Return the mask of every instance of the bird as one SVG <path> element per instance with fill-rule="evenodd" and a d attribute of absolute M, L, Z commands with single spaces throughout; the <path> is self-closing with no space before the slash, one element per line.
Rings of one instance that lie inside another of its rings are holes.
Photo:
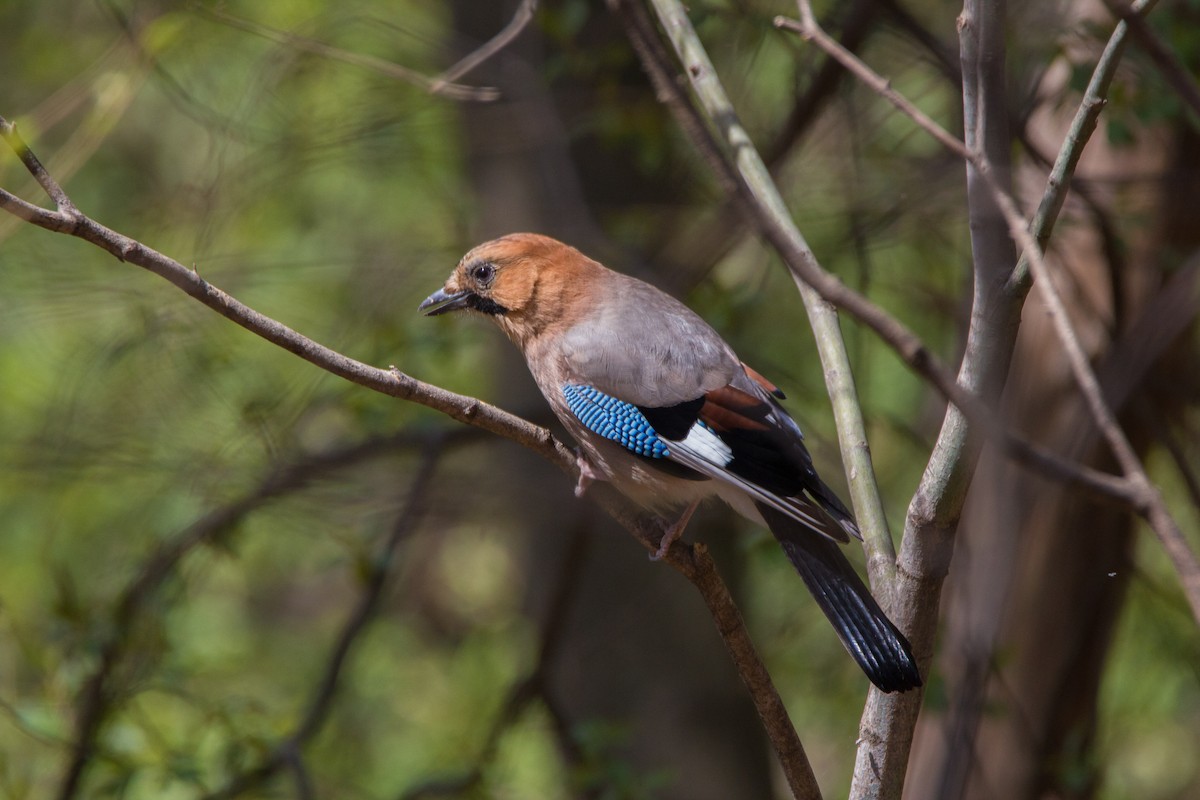
<path fill-rule="evenodd" d="M 746 519 L 769 528 L 855 662 L 882 692 L 902 692 L 921 686 L 921 677 L 908 640 L 886 616 L 840 547 L 861 534 L 852 514 L 818 474 L 799 427 L 780 402 L 785 397 L 776 385 L 742 362 L 717 331 L 683 303 L 646 282 L 608 268 L 559 240 L 535 233 L 514 233 L 480 244 L 464 255 L 443 285 L 420 304 L 418 310 L 429 317 L 462 310 L 490 318 L 523 354 L 532 376 L 558 419 L 577 443 L 578 482 L 574 492 L 581 497 L 593 481 L 607 481 L 640 506 L 658 514 L 679 513 L 677 521 L 667 527 L 654 558 L 664 556 L 703 499 L 718 496 Z"/>

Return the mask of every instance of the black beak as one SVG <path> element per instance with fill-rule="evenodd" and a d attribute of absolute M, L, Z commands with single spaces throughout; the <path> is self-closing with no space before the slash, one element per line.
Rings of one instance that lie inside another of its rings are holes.
<path fill-rule="evenodd" d="M 472 296 L 472 292 L 465 290 L 449 294 L 443 289 L 439 289 L 428 297 L 419 305 L 418 310 L 428 316 L 434 316 L 447 312 L 459 310 L 468 307 Z"/>

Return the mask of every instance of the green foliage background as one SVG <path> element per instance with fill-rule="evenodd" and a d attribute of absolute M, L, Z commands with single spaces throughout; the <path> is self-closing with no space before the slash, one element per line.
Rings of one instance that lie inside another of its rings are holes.
<path fill-rule="evenodd" d="M 165 3 L 11 0 L 0 7 L 0 104 L 85 213 L 185 263 L 250 306 L 345 354 L 487 399 L 497 396 L 494 333 L 479 323 L 423 320 L 414 310 L 473 242 L 475 211 L 457 105 L 373 73 L 301 52 L 222 23 L 195 7 Z M 149 554 L 213 510 L 253 494 L 282 464 L 404 431 L 427 434 L 455 427 L 434 413 L 347 384 L 227 323 L 156 278 L 80 242 L 1 217 L 0 222 L 0 798 L 50 797 L 66 763 L 80 691 L 113 627 L 113 605 Z M 324 474 L 252 511 L 211 545 L 191 553 L 133 626 L 131 655 L 117 673 L 116 713 L 103 730 L 85 797 L 192 798 L 221 787 L 230 775 L 254 765 L 294 729 L 420 467 L 419 447 L 381 446 L 376 458 Z M 422 524 L 402 545 L 381 613 L 353 650 L 333 709 L 304 754 L 322 797 L 382 797 L 473 766 L 509 689 L 534 666 L 538 626 L 524 614 L 520 533 L 507 525 L 486 467 L 506 445 L 475 436 L 455 443 L 440 460 Z M 909 160 L 937 158 L 931 144 L 862 93 L 839 100 L 858 114 L 863 152 L 846 153 L 842 124 L 820 125 L 790 178 L 796 217 L 825 264 L 913 326 L 939 353 L 953 355 L 969 252 L 959 173 L 949 170 L 932 186 Z M 1156 548 L 1147 546 L 1106 686 L 1101 759 L 1110 760 L 1105 798 L 1168 798 L 1195 779 L 1200 719 L 1194 637 Z M 746 605 L 752 627 L 831 795 L 846 789 L 864 683 L 802 595 L 791 569 L 761 533 L 746 532 Z M 837 475 L 837 451 L 813 349 L 787 277 L 758 245 L 738 246 L 687 297 L 788 393 L 826 473 Z M 283 4 L 221 3 L 220 9 L 436 75 L 458 43 L 441 2 L 292 0 Z M 811 53 L 768 26 L 775 4 L 697 3 L 692 9 L 756 135 L 765 136 L 779 124 Z M 848 325 L 876 459 L 896 531 L 924 461 L 940 404 L 869 336 Z M 630 154 L 630 171 L 681 185 L 695 220 L 714 209 L 720 194 L 658 106 L 624 104 L 616 92 L 578 117 L 569 133 Z M 570 797 L 587 778 L 563 767 L 546 714 L 534 708 L 503 736 L 476 792 L 482 797 Z M 633 56 L 579 49 L 572 38 L 597 8 L 577 0 L 550 3 L 537 22 L 547 36 L 547 79 L 589 77 L 602 89 Z M 910 51 L 885 38 L 869 54 L 890 66 L 894 83 L 952 126 L 958 99 Z M 577 731 L 591 770 L 613 797 L 652 797 L 669 775 L 628 775 L 605 753 L 622 730 L 585 725 Z M 597 217 L 631 253 L 654 244 L 657 210 L 598 200 Z M 18 162 L 0 155 L 0 184 L 41 201 Z M 528 487 L 526 502 L 570 490 L 565 482 Z M 955 10 L 929 3 L 929 19 L 950 27 Z M 1156 752 L 1153 768 L 1128 754 L 1139 746 Z M 289 794 L 281 777 L 262 796 Z"/>

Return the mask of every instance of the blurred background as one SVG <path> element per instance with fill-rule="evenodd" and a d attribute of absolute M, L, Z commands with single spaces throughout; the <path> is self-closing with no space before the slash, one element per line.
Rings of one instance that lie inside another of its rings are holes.
<path fill-rule="evenodd" d="M 333 377 L 234 326 L 155 277 L 83 243 L 0 216 L 0 797 L 263 797 L 758 798 L 784 795 L 752 708 L 695 590 L 571 492 L 570 480 L 514 445 Z M 310 0 L 177 3 L 148 0 L 8 0 L 0 6 L 0 105 L 85 214 L 181 261 L 252 307 L 349 356 L 493 402 L 545 426 L 552 422 L 521 361 L 483 320 L 422 318 L 414 310 L 474 243 L 516 229 L 549 233 L 687 300 L 786 393 L 824 476 L 846 493 L 820 366 L 795 289 L 653 92 L 627 40 L 627 19 L 587 0 L 546 0 L 511 45 L 458 82 L 500 91 L 494 101 L 449 98 L 342 56 L 372 56 L 431 79 L 505 28 L 519 5 L 509 0 Z M 1200 796 L 1200 637 L 1158 542 L 1127 513 L 983 454 L 941 606 L 944 620 L 906 791 L 907 797 L 1179 799 Z M 822 265 L 903 320 L 951 364 L 961 349 L 972 290 L 962 165 L 795 36 L 772 28 L 788 2 L 692 0 L 688 11 Z M 1194 545 L 1200 537 L 1200 371 L 1197 362 L 1198 123 L 1142 51 L 1131 46 L 1051 249 L 1077 324 L 1129 432 Z M 714 548 L 829 797 L 846 795 L 866 686 L 770 537 L 713 506 L 688 531 Z M 1009 89 L 1018 186 L 1031 209 L 1112 20 L 1099 2 L 1010 2 Z M 916 0 L 858 0 L 817 5 L 824 25 L 950 130 L 962 130 L 954 4 Z M 843 319 L 886 505 L 897 538 L 945 406 L 867 331 Z M 1004 406 L 1014 426 L 1054 450 L 1109 470 L 1036 299 L 1031 296 Z M 1200 63 L 1194 3 L 1160 2 L 1152 24 L 1184 64 Z M 8 151 L 0 155 L 0 185 L 38 203 L 44 198 Z"/>

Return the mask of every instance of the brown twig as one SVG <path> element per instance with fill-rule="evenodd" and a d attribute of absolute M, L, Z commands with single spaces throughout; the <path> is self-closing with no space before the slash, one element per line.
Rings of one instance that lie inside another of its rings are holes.
<path fill-rule="evenodd" d="M 54 202 L 59 214 L 66 220 L 77 218 L 81 214 L 54 177 L 50 175 L 41 162 L 20 135 L 15 125 L 0 117 L 0 134 L 39 185 Z M 34 222 L 32 218 L 21 216 L 27 221 Z"/>
<path fill-rule="evenodd" d="M 768 670 L 758 654 L 741 615 L 706 548 L 702 544 L 690 545 L 675 540 L 662 560 L 690 581 L 700 593 L 744 684 L 748 689 L 773 750 L 777 755 L 794 797 L 800 800 L 818 800 L 821 796 L 810 764 Z M 655 553 L 668 526 L 663 520 L 632 512 L 630 506 L 605 483 L 589 488 L 589 495 L 620 524 L 633 534 L 648 552 Z"/>
<path fill-rule="evenodd" d="M 163 278 L 206 306 L 249 331 L 331 373 L 367 388 L 438 410 L 454 419 L 502 436 L 532 449 L 567 471 L 574 470 L 574 455 L 546 430 L 474 398 L 454 393 L 415 379 L 395 368 L 385 370 L 370 366 L 323 346 L 242 303 L 202 278 L 198 272 L 139 242 L 104 226 L 78 211 L 56 212 L 35 206 L 0 188 L 0 208 L 42 228 L 78 237 L 99 247 L 122 261 L 137 265 Z M 0 117 L 0 132 L 11 142 L 12 124 Z"/>
<path fill-rule="evenodd" d="M 509 23 L 489 41 L 469 54 L 431 81 L 429 89 L 432 94 L 439 94 L 445 86 L 470 72 L 502 50 L 518 37 L 533 19 L 539 0 L 522 0 Z"/>
<path fill-rule="evenodd" d="M 79 213 L 52 211 L 33 205 L 0 188 L 0 208 L 47 230 L 70 234 L 91 243 L 120 259 L 159 275 L 190 296 L 245 329 L 331 373 L 375 391 L 430 407 L 456 420 L 503 437 L 529 448 L 576 478 L 575 455 L 546 430 L 474 398 L 459 395 L 412 378 L 393 367 L 389 370 L 376 369 L 325 347 L 236 300 L 178 262 Z M 788 770 L 794 773 L 801 763 L 814 790 L 816 786 L 806 759 L 797 759 L 804 754 L 767 671 L 758 656 L 730 594 L 709 559 L 676 542 L 663 559 L 693 583 L 714 613 L 714 620 L 744 682 L 748 686 L 777 752 L 788 758 Z M 668 524 L 635 508 L 629 501 L 599 487 L 591 495 L 611 516 L 633 534 L 650 553 L 656 551 Z M 86 764 L 98 720 L 91 721 L 85 738 L 88 750 L 81 757 Z M 0 131 L 12 145 L 14 131 L 10 123 L 0 117 Z M 61 797 L 73 797 L 79 774 L 70 777 L 71 791 Z M 797 797 L 818 797 L 812 792 Z"/>
<path fill-rule="evenodd" d="M 987 183 L 997 206 L 1007 222 L 1010 234 L 1028 259 L 1030 268 L 1047 305 L 1052 322 L 1067 355 L 1070 366 L 1088 407 L 1123 472 L 1123 498 L 1150 523 L 1179 576 L 1194 617 L 1200 622 L 1200 565 L 1158 491 L 1149 480 L 1140 461 L 1116 420 L 1106 401 L 1053 283 L 1041 249 L 1012 198 L 998 182 L 992 166 L 983 155 L 954 140 L 954 144 L 944 141 L 948 134 L 932 120 L 918 113 L 910 116 L 916 124 L 954 152 L 967 158 Z M 799 0 L 803 14 L 797 29 L 840 61 L 905 114 L 908 104 L 879 76 L 852 54 L 839 51 L 838 44 L 817 27 L 806 0 Z M 789 22 L 777 17 L 776 24 L 785 25 Z"/>
<path fill-rule="evenodd" d="M 720 180 L 732 192 L 736 192 L 748 214 L 779 253 L 789 270 L 818 292 L 825 301 L 849 313 L 876 333 L 911 370 L 929 382 L 950 402 L 959 408 L 1010 457 L 1052 479 L 1080 487 L 1096 494 L 1126 502 L 1133 502 L 1128 486 L 1124 480 L 1086 466 L 1069 462 L 1007 430 L 984 403 L 960 387 L 955 378 L 915 333 L 874 303 L 822 269 L 810 252 L 796 245 L 789 234 L 743 179 L 692 105 L 677 101 L 677 90 L 669 89 L 675 82 L 663 71 L 656 48 L 643 46 L 637 37 L 630 37 L 653 81 Z M 612 6 L 636 19 L 638 5 L 624 0 L 609 0 Z M 746 154 L 753 148 L 748 141 L 729 144 Z"/>
<path fill-rule="evenodd" d="M 948 132 L 905 97 L 891 87 L 890 81 L 871 70 L 860 59 L 825 32 L 817 22 L 809 2 L 799 2 L 801 20 L 794 20 L 780 15 L 774 18 L 774 26 L 798 33 L 804 38 L 812 41 L 858 79 L 909 117 L 947 149 L 966 160 L 971 158 L 970 152 L 962 141 Z"/>

